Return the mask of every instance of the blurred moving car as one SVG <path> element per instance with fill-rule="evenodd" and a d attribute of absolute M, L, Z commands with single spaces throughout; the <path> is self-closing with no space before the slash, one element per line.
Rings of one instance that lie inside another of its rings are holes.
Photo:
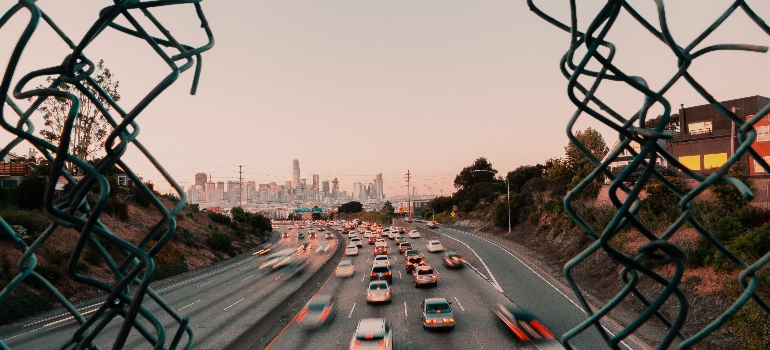
<path fill-rule="evenodd" d="M 270 243 L 266 243 L 262 245 L 259 248 L 253 255 L 263 255 L 269 253 L 272 249 L 273 245 Z"/>
<path fill-rule="evenodd" d="M 336 276 L 341 277 L 349 277 L 353 275 L 354 274 L 355 268 L 354 264 L 352 260 L 347 259 L 340 261 L 335 271 Z"/>
<path fill-rule="evenodd" d="M 441 252 L 445 249 L 444 248 L 440 241 L 436 240 L 430 240 L 426 245 L 426 249 L 430 252 Z"/>
<path fill-rule="evenodd" d="M 377 280 L 379 281 L 371 281 L 367 290 L 366 299 L 368 304 L 380 302 L 391 302 L 391 289 L 387 281 Z"/>
<path fill-rule="evenodd" d="M 349 345 L 349 350 L 375 349 L 382 350 L 392 350 L 392 335 L 390 323 L 382 318 L 368 318 L 360 320 Z"/>
<path fill-rule="evenodd" d="M 372 267 L 370 275 L 370 281 L 380 280 L 384 280 L 388 282 L 388 283 L 392 283 L 392 273 L 391 269 L 389 265 L 376 265 Z"/>
<path fill-rule="evenodd" d="M 421 235 L 419 231 L 417 230 L 412 230 L 408 232 L 407 236 L 410 238 L 421 238 Z"/>
<path fill-rule="evenodd" d="M 444 298 L 429 298 L 420 303 L 422 314 L 421 316 L 424 329 L 433 328 L 433 329 L 444 328 L 453 329 L 455 326 L 455 319 L 450 306 L 451 303 Z"/>
<path fill-rule="evenodd" d="M 406 272 L 411 274 L 417 267 L 426 265 L 426 263 L 425 259 L 418 255 L 411 255 L 407 257 L 406 262 Z"/>
<path fill-rule="evenodd" d="M 406 242 L 406 237 L 400 234 L 399 234 L 395 236 L 394 241 L 397 244 L 404 242 Z"/>
<path fill-rule="evenodd" d="M 435 221 L 431 221 L 427 223 L 427 227 L 433 229 L 439 228 L 439 223 Z"/>
<path fill-rule="evenodd" d="M 348 238 L 352 238 L 357 236 L 357 231 L 355 230 L 350 230 L 348 233 Z"/>
<path fill-rule="evenodd" d="M 308 301 L 304 307 L 300 311 L 297 317 L 296 322 L 301 326 L 307 329 L 313 329 L 329 323 L 335 318 L 337 312 L 334 297 L 329 295 L 316 295 Z"/>
<path fill-rule="evenodd" d="M 351 244 L 346 247 L 345 254 L 347 256 L 358 255 L 358 248 L 355 244 Z"/>
<path fill-rule="evenodd" d="M 377 265 L 381 264 L 386 265 L 390 265 L 389 257 L 386 255 L 376 255 L 373 262 L 373 265 Z"/>
<path fill-rule="evenodd" d="M 414 269 L 413 276 L 413 281 L 416 288 L 420 286 L 427 285 L 432 285 L 433 287 L 437 287 L 438 278 L 438 274 L 432 267 L 428 266 L 419 266 Z"/>
<path fill-rule="evenodd" d="M 526 309 L 519 306 L 512 304 L 498 304 L 493 307 L 492 310 L 496 317 L 502 321 L 513 333 L 520 341 L 536 341 L 544 339 L 554 339 L 554 334 L 537 320 L 533 313 Z"/>
<path fill-rule="evenodd" d="M 310 242 L 302 242 L 298 248 L 297 247 L 297 252 L 298 254 L 305 253 L 309 253 L 311 250 L 312 248 L 312 244 L 311 246 Z"/>
<path fill-rule="evenodd" d="M 459 255 L 461 254 L 453 253 L 446 253 L 444 256 L 443 261 L 444 265 L 449 268 L 461 268 L 465 266 L 466 261 Z"/>
<path fill-rule="evenodd" d="M 403 252 L 405 259 L 412 255 L 414 255 L 423 256 L 417 250 L 413 249 L 409 249 Z"/>
<path fill-rule="evenodd" d="M 288 238 L 288 232 L 283 232 L 282 237 L 284 238 Z"/>

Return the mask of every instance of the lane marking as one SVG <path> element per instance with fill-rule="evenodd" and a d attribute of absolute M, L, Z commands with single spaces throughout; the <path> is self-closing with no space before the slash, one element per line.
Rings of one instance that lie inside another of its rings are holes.
<path fill-rule="evenodd" d="M 465 309 L 464 308 L 459 301 L 457 297 L 454 297 L 458 305 L 462 310 L 464 313 L 465 311 Z"/>
<path fill-rule="evenodd" d="M 194 302 L 179 309 L 177 310 L 180 311 L 186 308 L 195 304 L 196 303 L 200 302 L 202 300 L 198 300 Z"/>
<path fill-rule="evenodd" d="M 241 298 L 241 299 L 232 304 L 224 309 L 223 311 L 225 311 L 238 303 L 244 300 L 244 298 Z"/>
<path fill-rule="evenodd" d="M 357 303 L 354 303 L 352 308 L 349 314 L 348 318 L 349 320 L 352 316 L 352 314 L 355 308 L 356 304 Z"/>
<path fill-rule="evenodd" d="M 489 281 L 489 278 L 476 268 L 472 265 L 471 264 L 466 262 L 467 267 L 468 266 L 476 272 L 483 278 L 488 281 Z"/>
<path fill-rule="evenodd" d="M 407 309 L 407 305 L 405 301 L 404 303 L 404 310 L 405 318 L 407 318 L 408 314 Z"/>
<path fill-rule="evenodd" d="M 196 288 L 199 288 L 208 284 L 212 282 L 213 281 L 209 281 L 207 282 L 206 282 L 200 285 L 196 286 Z"/>
<path fill-rule="evenodd" d="M 363 275 L 362 276 L 362 283 L 363 283 L 366 276 L 365 274 Z"/>
<path fill-rule="evenodd" d="M 241 280 L 241 281 L 245 281 L 250 278 L 254 276 L 256 276 L 252 274 L 252 275 L 249 276 Z"/>
<path fill-rule="evenodd" d="M 399 277 L 402 278 L 403 278 L 402 275 L 401 270 L 399 270 Z"/>
<path fill-rule="evenodd" d="M 74 320 L 75 318 L 74 316 L 70 316 L 63 319 L 51 322 L 43 325 L 43 327 L 48 327 L 67 321 Z M 92 313 L 98 310 L 99 309 L 94 309 L 82 313 L 81 315 L 84 316 L 88 314 Z"/>
<path fill-rule="evenodd" d="M 467 235 L 472 236 L 485 241 L 497 247 L 505 252 L 514 258 L 536 275 L 540 278 L 574 305 L 582 312 L 587 315 L 588 314 L 583 308 L 564 293 L 552 284 L 541 275 L 520 259 L 509 251 L 496 243 L 483 237 L 478 236 L 470 233 L 455 229 L 449 228 L 451 230 L 462 233 Z M 615 336 L 615 334 L 607 328 L 607 327 L 600 323 L 603 329 L 612 336 Z M 619 342 L 629 349 L 634 349 L 624 342 L 624 341 Z M 441 234 L 445 236 L 456 240 L 461 243 L 466 244 L 456 239 L 443 233 Z"/>

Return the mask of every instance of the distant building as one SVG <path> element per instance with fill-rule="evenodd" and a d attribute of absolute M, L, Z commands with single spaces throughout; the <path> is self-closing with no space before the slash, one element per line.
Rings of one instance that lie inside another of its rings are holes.
<path fill-rule="evenodd" d="M 292 183 L 295 187 L 294 186 L 295 189 L 299 188 L 300 182 L 300 172 L 299 161 L 296 159 L 293 160 L 292 175 Z"/>
<path fill-rule="evenodd" d="M 194 177 L 194 185 L 198 185 L 201 189 L 205 189 L 206 188 L 207 178 L 207 174 L 205 173 L 196 173 Z"/>
<path fill-rule="evenodd" d="M 330 181 L 326 180 L 322 182 L 322 192 L 326 195 L 328 195 L 330 193 L 330 189 L 329 182 Z"/>

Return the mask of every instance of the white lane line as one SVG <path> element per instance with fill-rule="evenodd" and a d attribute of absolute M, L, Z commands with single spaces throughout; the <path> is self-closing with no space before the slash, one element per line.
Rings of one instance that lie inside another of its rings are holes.
<path fill-rule="evenodd" d="M 198 300 L 194 302 L 179 309 L 177 310 L 180 311 L 199 302 L 202 300 Z"/>
<path fill-rule="evenodd" d="M 405 301 L 404 303 L 404 310 L 405 318 L 407 318 L 408 314 L 407 309 L 407 305 Z"/>
<path fill-rule="evenodd" d="M 3 339 L 5 341 L 6 341 L 25 335 L 43 329 L 43 327 L 39 327 L 23 333 L 21 333 L 11 337 Z"/>
<path fill-rule="evenodd" d="M 464 308 L 459 301 L 457 297 L 454 297 L 458 305 L 462 310 L 464 313 L 465 311 L 465 309 Z"/>
<path fill-rule="evenodd" d="M 282 274 L 280 274 L 280 275 L 276 277 L 276 281 L 277 280 L 284 275 Z"/>
<path fill-rule="evenodd" d="M 469 246 L 465 243 L 456 238 L 449 236 L 445 234 L 441 234 L 446 237 L 450 238 L 464 245 L 473 252 L 474 255 L 478 258 L 481 263 L 485 268 L 490 277 L 490 284 L 497 289 L 500 293 L 504 293 L 503 289 L 500 286 L 491 272 L 491 271 L 481 257 Z"/>
<path fill-rule="evenodd" d="M 225 311 L 238 303 L 244 300 L 246 298 L 241 298 L 241 299 L 230 305 L 223 310 L 224 311 Z"/>
<path fill-rule="evenodd" d="M 43 324 L 43 327 L 50 327 L 57 324 L 67 321 L 74 320 L 75 316 L 70 316 L 63 319 L 55 321 L 45 324 Z M 81 315 L 84 316 L 88 314 L 92 313 L 98 310 L 99 309 L 94 309 L 82 313 Z"/>
<path fill-rule="evenodd" d="M 555 290 L 562 295 L 582 312 L 587 315 L 588 314 L 583 308 L 564 293 L 552 284 L 528 265 L 521 260 L 509 251 L 496 243 L 483 237 L 478 236 L 470 233 L 450 228 L 451 230 L 462 233 L 467 235 L 472 236 L 485 241 L 499 248 L 514 258 L 536 275 L 540 278 Z M 604 330 L 612 336 L 616 335 L 605 326 L 601 325 Z M 629 349 L 633 349 L 624 341 L 619 342 Z M 460 241 L 452 237 L 448 236 L 445 233 L 444 236 Z"/>
<path fill-rule="evenodd" d="M 362 281 L 363 283 L 366 276 L 365 274 L 363 275 L 362 276 Z"/>
<path fill-rule="evenodd" d="M 206 282 L 200 285 L 196 286 L 196 288 L 199 288 L 208 284 L 212 282 L 213 281 L 209 281 L 207 282 Z"/>
<path fill-rule="evenodd" d="M 26 324 L 21 328 L 27 328 L 38 324 L 47 322 L 51 320 L 53 320 L 60 317 L 64 317 L 71 314 L 67 313 L 62 313 L 57 315 L 53 316 L 37 321 L 30 323 Z M 83 311 L 88 309 L 101 307 L 102 303 L 96 303 L 80 308 L 76 309 L 82 313 L 83 313 Z M 96 310 L 93 310 L 89 312 L 92 312 Z"/>
<path fill-rule="evenodd" d="M 254 276 L 255 275 L 251 275 L 243 279 L 241 280 L 244 281 L 245 281 L 250 278 Z"/>
<path fill-rule="evenodd" d="M 355 308 L 356 304 L 354 303 L 350 312 L 348 316 L 348 320 L 349 319 L 352 317 L 352 314 Z"/>
<path fill-rule="evenodd" d="M 471 264 L 466 262 L 467 267 L 468 266 L 476 272 L 483 278 L 488 281 L 489 281 L 489 278 L 476 268 L 472 265 Z"/>
<path fill-rule="evenodd" d="M 399 269 L 399 277 L 402 278 L 403 278 L 402 275 L 401 271 Z"/>

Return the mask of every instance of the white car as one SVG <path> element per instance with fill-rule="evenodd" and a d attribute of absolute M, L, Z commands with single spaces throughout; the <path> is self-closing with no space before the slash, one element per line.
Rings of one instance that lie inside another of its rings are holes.
<path fill-rule="evenodd" d="M 353 275 L 355 271 L 355 268 L 352 260 L 347 259 L 349 260 L 342 260 L 338 265 L 338 266 L 335 271 L 336 276 L 341 277 L 349 277 Z"/>
<path fill-rule="evenodd" d="M 357 234 L 355 230 L 351 230 L 348 234 L 348 238 L 352 238 L 357 236 Z"/>
<path fill-rule="evenodd" d="M 369 238 L 371 236 L 372 232 L 370 231 L 365 231 L 364 233 L 364 237 L 367 238 Z"/>
<path fill-rule="evenodd" d="M 441 252 L 445 249 L 444 248 L 440 241 L 436 240 L 430 240 L 426 245 L 427 250 L 430 252 Z"/>
<path fill-rule="evenodd" d="M 346 247 L 345 254 L 347 256 L 358 255 L 358 248 L 355 244 L 351 244 Z"/>
<path fill-rule="evenodd" d="M 421 235 L 419 231 L 417 230 L 413 230 L 409 231 L 408 234 L 407 234 L 409 238 L 421 238 Z"/>
<path fill-rule="evenodd" d="M 373 349 L 392 350 L 392 335 L 390 323 L 382 318 L 368 318 L 360 320 L 352 338 L 350 342 L 349 349 Z"/>
<path fill-rule="evenodd" d="M 386 265 L 390 265 L 389 257 L 386 255 L 376 255 L 373 261 L 373 265 L 381 265 L 379 264 Z"/>

